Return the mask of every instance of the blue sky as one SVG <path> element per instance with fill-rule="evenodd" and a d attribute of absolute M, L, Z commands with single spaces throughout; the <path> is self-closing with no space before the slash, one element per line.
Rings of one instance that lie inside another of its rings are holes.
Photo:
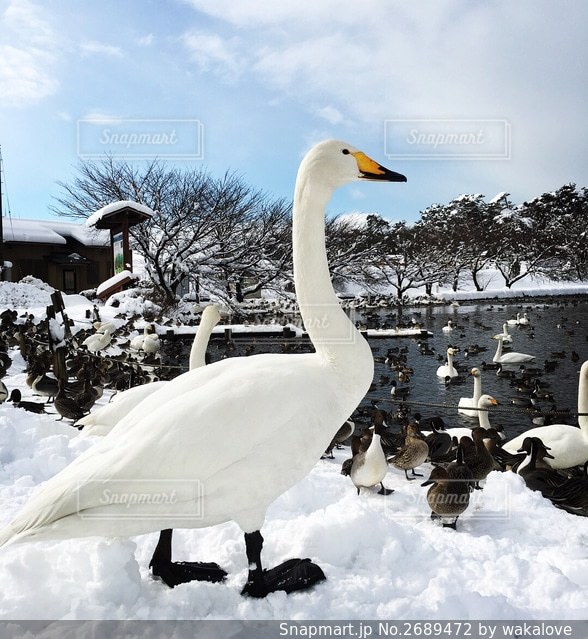
<path fill-rule="evenodd" d="M 185 157 L 168 161 L 221 174 L 227 170 L 237 171 L 246 181 L 273 194 L 290 198 L 298 162 L 312 143 L 327 138 L 342 138 L 408 178 L 407 184 L 352 184 L 336 194 L 330 211 L 376 211 L 390 219 L 417 220 L 419 211 L 434 202 L 445 202 L 462 193 L 483 193 L 488 199 L 506 190 L 517 203 L 571 181 L 588 187 L 587 91 L 588 4 L 580 1 L 510 0 L 432 0 L 423 2 L 332 0 L 105 0 L 96 3 L 71 0 L 0 0 L 0 136 L 11 215 L 23 218 L 43 219 L 60 191 L 56 181 L 71 181 L 81 155 L 140 153 L 164 158 L 179 150 Z M 122 144 L 132 133 L 150 136 L 141 148 Z M 195 137 L 194 121 L 201 123 L 202 139 Z"/>

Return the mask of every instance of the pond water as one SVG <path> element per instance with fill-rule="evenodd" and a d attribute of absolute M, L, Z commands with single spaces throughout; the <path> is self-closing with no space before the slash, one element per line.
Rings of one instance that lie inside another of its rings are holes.
<path fill-rule="evenodd" d="M 461 397 L 473 397 L 473 377 L 466 375 L 472 367 L 480 367 L 482 378 L 482 393 L 490 394 L 499 401 L 499 411 L 490 414 L 491 425 L 503 425 L 509 439 L 532 427 L 531 414 L 512 404 L 511 399 L 524 397 L 507 377 L 498 377 L 495 370 L 482 370 L 482 362 L 492 363 L 498 342 L 491 337 L 501 331 L 504 322 L 526 312 L 530 321 L 528 326 L 508 326 L 512 338 L 509 351 L 534 355 L 536 359 L 527 366 L 544 369 L 545 360 L 557 364 L 554 371 L 537 375 L 541 383 L 541 394 L 551 394 L 554 399 L 540 399 L 537 404 L 544 410 L 577 411 L 578 384 L 580 367 L 588 358 L 588 301 L 556 301 L 552 300 L 545 303 L 513 304 L 483 303 L 466 305 L 404 309 L 397 319 L 406 323 L 414 318 L 434 334 L 425 342 L 434 355 L 422 355 L 415 339 L 371 340 L 375 356 L 385 356 L 388 349 L 398 347 L 406 349 L 407 366 L 414 370 L 407 385 L 410 389 L 407 401 L 456 406 Z M 464 384 L 447 386 L 435 373 L 441 362 L 436 358 L 437 353 L 446 359 L 446 348 L 451 345 L 460 349 L 453 360 L 465 370 L 459 374 Z M 476 421 L 458 414 L 456 408 L 447 409 L 423 405 L 410 405 L 411 412 L 418 411 L 424 416 L 441 415 L 448 427 L 470 426 L 476 425 Z M 389 400 L 389 385 L 379 383 L 381 375 L 396 378 L 385 363 L 375 362 L 375 388 L 369 395 Z M 554 415 L 554 423 L 578 424 L 576 415 Z M 449 333 L 442 330 L 450 318 L 456 328 Z M 474 355 L 467 352 L 472 345 L 486 349 Z M 518 374 L 519 364 L 504 368 Z M 381 407 L 390 410 L 391 403 L 384 403 Z"/>
<path fill-rule="evenodd" d="M 542 394 L 551 394 L 553 399 L 538 399 L 537 405 L 545 411 L 577 412 L 578 374 L 582 363 L 588 359 L 588 299 L 561 300 L 550 298 L 544 301 L 533 300 L 526 304 L 488 302 L 472 304 L 463 303 L 459 306 L 429 306 L 416 308 L 355 310 L 352 316 L 360 325 L 370 328 L 393 327 L 398 323 L 409 324 L 416 320 L 433 335 L 427 339 L 413 338 L 369 339 L 375 358 L 374 384 L 362 405 L 365 420 L 369 418 L 371 400 L 377 400 L 379 407 L 394 414 L 399 406 L 399 401 L 391 402 L 390 383 L 392 379 L 398 380 L 397 373 L 384 362 L 389 349 L 405 351 L 406 366 L 414 370 L 407 383 L 397 381 L 398 385 L 410 387 L 405 406 L 410 413 L 420 412 L 423 417 L 440 415 L 448 427 L 475 426 L 477 421 L 458 414 L 457 405 L 461 397 L 473 397 L 473 378 L 467 375 L 472 366 L 482 369 L 482 361 L 491 364 L 498 343 L 491 336 L 502 332 L 502 323 L 526 312 L 530 321 L 528 326 L 508 326 L 513 339 L 509 350 L 534 355 L 536 359 L 527 366 L 544 369 L 545 360 L 556 364 L 555 370 L 538 373 Z M 511 398 L 524 397 L 507 377 L 498 377 L 495 370 L 482 370 L 482 392 L 494 396 L 501 406 L 490 414 L 490 424 L 503 426 L 509 439 L 533 426 L 530 412 L 523 412 L 520 406 L 511 405 Z M 307 340 L 259 339 L 236 339 L 228 344 L 222 339 L 212 339 L 209 348 L 212 361 L 227 357 L 266 352 L 304 352 L 312 349 Z M 459 378 L 464 383 L 447 386 L 435 373 L 446 357 L 449 345 L 459 349 L 454 360 L 460 370 Z M 556 414 L 552 422 L 578 424 L 576 415 Z M 456 328 L 448 333 L 441 330 L 451 318 Z M 422 354 L 418 341 L 424 342 L 433 354 Z M 187 360 L 191 338 L 185 342 L 183 359 Z M 473 354 L 467 352 L 471 346 L 479 346 L 480 352 Z M 505 368 L 518 374 L 519 364 Z"/>

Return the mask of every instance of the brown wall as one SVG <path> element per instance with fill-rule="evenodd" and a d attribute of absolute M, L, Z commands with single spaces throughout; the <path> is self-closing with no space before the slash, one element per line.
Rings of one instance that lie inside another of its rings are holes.
<path fill-rule="evenodd" d="M 4 278 L 16 282 L 27 275 L 31 275 L 44 281 L 53 287 L 68 293 L 94 288 L 112 275 L 112 258 L 111 247 L 100 247 L 86 246 L 76 242 L 70 242 L 66 245 L 11 242 L 5 242 L 3 247 L 4 251 L 4 260 L 12 262 L 13 266 L 9 273 L 9 278 Z M 49 259 L 53 255 L 68 255 L 74 252 L 90 260 L 85 264 L 60 264 Z M 67 285 L 73 288 L 67 291 Z"/>

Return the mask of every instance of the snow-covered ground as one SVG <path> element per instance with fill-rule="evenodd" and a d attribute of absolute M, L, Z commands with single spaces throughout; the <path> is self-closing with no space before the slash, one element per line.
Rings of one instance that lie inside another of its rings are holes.
<path fill-rule="evenodd" d="M 556 509 L 538 494 L 529 491 L 515 474 L 493 472 L 482 491 L 476 492 L 456 531 L 433 525 L 421 481 L 407 482 L 402 472 L 390 467 L 384 484 L 396 492 L 385 498 L 367 490 L 358 496 L 349 478 L 339 474 L 342 461 L 350 455 L 348 449 L 336 450 L 334 460 L 321 460 L 305 479 L 281 496 L 270 506 L 263 531 L 265 542 L 263 560 L 268 567 L 294 556 L 310 557 L 322 567 L 328 579 L 311 590 L 290 595 L 275 593 L 260 601 L 239 595 L 247 574 L 243 535 L 233 522 L 202 530 L 175 532 L 174 558 L 216 561 L 229 573 L 225 584 L 195 582 L 170 589 L 151 578 L 147 567 L 157 537 L 153 534 L 129 539 L 95 539 L 26 543 L 0 549 L 0 618 L 7 619 L 564 619 L 588 619 L 588 520 Z M 54 414 L 33 415 L 4 402 L 0 408 L 0 525 L 9 521 L 39 486 L 91 446 L 96 438 L 84 437 Z M 16 306 L 42 316 L 50 293 L 39 288 L 1 284 L 0 309 Z M 17 350 L 10 350 L 14 363 L 3 380 L 9 389 L 19 387 L 27 399 L 32 398 L 23 373 L 24 363 Z M 83 296 L 65 296 L 69 316 L 85 321 L 85 311 L 93 307 Z M 103 319 L 112 318 L 121 308 L 101 307 Z"/>

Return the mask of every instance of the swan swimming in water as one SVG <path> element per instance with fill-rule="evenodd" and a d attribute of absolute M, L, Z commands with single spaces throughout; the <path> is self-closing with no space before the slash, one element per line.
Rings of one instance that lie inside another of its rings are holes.
<path fill-rule="evenodd" d="M 516 437 L 503 445 L 504 449 L 511 453 L 515 453 L 521 448 L 526 437 L 538 437 L 549 450 L 554 460 L 549 460 L 549 464 L 555 469 L 567 468 L 583 464 L 588 458 L 588 360 L 581 366 L 578 391 L 578 423 L 580 428 L 566 424 L 555 424 L 533 428 Z"/>
<path fill-rule="evenodd" d="M 481 371 L 477 368 L 472 368 L 469 374 L 474 380 L 474 384 L 473 397 L 461 397 L 458 404 L 458 413 L 462 414 L 468 417 L 478 418 L 479 410 L 472 410 L 478 406 L 478 402 L 482 394 L 481 389 Z"/>
<path fill-rule="evenodd" d="M 502 336 L 503 342 L 504 343 L 511 343 L 512 341 L 512 335 L 509 333 L 508 328 L 508 323 L 503 323 L 503 332 L 493 336 L 496 340 L 497 339 Z"/>
<path fill-rule="evenodd" d="M 139 404 L 105 437 L 42 486 L 0 534 L 0 545 L 26 540 L 59 539 L 92 536 L 131 536 L 173 528 L 202 528 L 233 520 L 243 529 L 250 572 L 243 593 L 260 598 L 275 590 L 303 589 L 325 577 L 319 567 L 307 561 L 286 562 L 273 571 L 264 571 L 261 560 L 263 541 L 261 531 L 267 508 L 275 499 L 307 475 L 319 459 L 339 427 L 355 409 L 368 390 L 373 379 L 374 361 L 369 345 L 342 310 L 332 286 L 325 249 L 325 209 L 335 189 L 353 180 L 406 181 L 406 177 L 388 170 L 346 143 L 330 140 L 314 146 L 302 160 L 296 181 L 293 209 L 293 255 L 295 287 L 300 313 L 316 352 L 307 354 L 264 354 L 227 359 L 182 374 Z M 156 497 L 173 486 L 174 498 L 125 503 L 111 497 L 132 493 Z M 223 427 L 222 443 L 208 437 L 210 427 Z"/>
<path fill-rule="evenodd" d="M 501 364 L 515 364 L 527 362 L 534 360 L 535 356 L 517 352 L 513 352 L 502 354 L 503 340 L 502 336 L 498 335 L 492 339 L 497 339 L 498 343 L 496 352 L 493 358 L 493 362 Z"/>
<path fill-rule="evenodd" d="M 458 373 L 453 364 L 453 355 L 455 354 L 455 350 L 450 346 L 447 350 L 447 364 L 439 366 L 437 370 L 436 375 L 444 379 L 447 377 L 457 377 Z"/>

